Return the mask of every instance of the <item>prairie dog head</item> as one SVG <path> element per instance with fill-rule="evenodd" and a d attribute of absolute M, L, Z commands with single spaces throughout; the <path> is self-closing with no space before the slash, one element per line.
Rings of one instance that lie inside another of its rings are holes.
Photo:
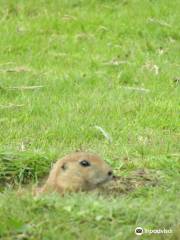
<path fill-rule="evenodd" d="M 78 153 L 73 153 L 64 157 L 56 162 L 53 167 L 48 178 L 46 183 L 44 187 L 44 191 L 48 190 L 49 188 L 54 191 L 63 192 L 70 191 L 89 190 L 93 189 L 106 182 L 113 178 L 113 173 L 111 168 L 105 161 L 101 159 L 98 155 L 89 153 L 81 152 L 76 152 Z"/>

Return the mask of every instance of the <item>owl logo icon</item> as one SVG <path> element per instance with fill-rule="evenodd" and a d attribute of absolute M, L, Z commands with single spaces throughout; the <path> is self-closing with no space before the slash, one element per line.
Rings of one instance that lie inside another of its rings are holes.
<path fill-rule="evenodd" d="M 139 227 L 138 226 L 135 230 L 135 234 L 138 235 L 142 235 L 143 233 L 143 228 Z"/>

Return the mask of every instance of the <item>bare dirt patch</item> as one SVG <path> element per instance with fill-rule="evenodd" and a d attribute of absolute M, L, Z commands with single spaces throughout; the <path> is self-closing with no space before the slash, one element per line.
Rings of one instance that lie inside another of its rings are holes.
<path fill-rule="evenodd" d="M 115 176 L 113 180 L 113 181 L 110 182 L 101 187 L 100 191 L 105 194 L 118 196 L 120 194 L 127 194 L 139 188 L 148 186 L 150 187 L 154 187 L 158 185 L 159 184 L 159 180 L 158 176 L 157 171 L 149 170 L 150 169 L 140 168 L 142 169 L 137 169 L 131 172 L 130 173 L 128 176 Z"/>

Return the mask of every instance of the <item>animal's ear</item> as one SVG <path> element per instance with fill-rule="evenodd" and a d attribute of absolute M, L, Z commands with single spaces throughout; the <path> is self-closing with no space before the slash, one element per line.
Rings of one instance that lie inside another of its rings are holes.
<path fill-rule="evenodd" d="M 67 168 L 67 163 L 63 163 L 61 166 L 61 169 L 65 171 L 68 167 Z"/>

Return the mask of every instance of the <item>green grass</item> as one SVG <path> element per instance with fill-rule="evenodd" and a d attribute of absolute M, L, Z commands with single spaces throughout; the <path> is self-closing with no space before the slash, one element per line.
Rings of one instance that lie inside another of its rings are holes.
<path fill-rule="evenodd" d="M 134 233 L 135 227 L 140 226 L 147 229 L 172 229 L 174 234 L 144 235 L 141 239 L 178 239 L 178 229 L 180 208 L 178 199 L 179 189 L 179 126 L 179 112 L 180 46 L 180 4 L 178 0 L 171 1 L 167 0 L 124 0 L 118 1 L 86 0 L 61 0 L 47 1 L 0 0 L 0 129 L 0 183 L 2 191 L 0 195 L 0 238 L 4 240 L 21 239 L 54 239 L 94 239 L 111 240 L 139 239 Z M 56 195 L 46 196 L 40 199 L 33 198 L 28 192 L 19 196 L 13 186 L 26 183 L 32 184 L 48 173 L 51 165 L 58 157 L 77 149 L 97 152 L 113 166 L 128 174 L 133 169 L 146 168 L 161 172 L 160 184 L 153 188 L 144 187 L 128 194 L 117 197 L 107 197 L 94 194 L 72 194 L 62 198 Z M 110 134 L 113 140 L 110 144 L 94 126 L 99 125 Z M 22 90 L 21 86 L 44 86 L 33 90 Z M 12 91 L 11 87 L 21 87 Z M 150 90 L 144 92 L 140 88 Z"/>

